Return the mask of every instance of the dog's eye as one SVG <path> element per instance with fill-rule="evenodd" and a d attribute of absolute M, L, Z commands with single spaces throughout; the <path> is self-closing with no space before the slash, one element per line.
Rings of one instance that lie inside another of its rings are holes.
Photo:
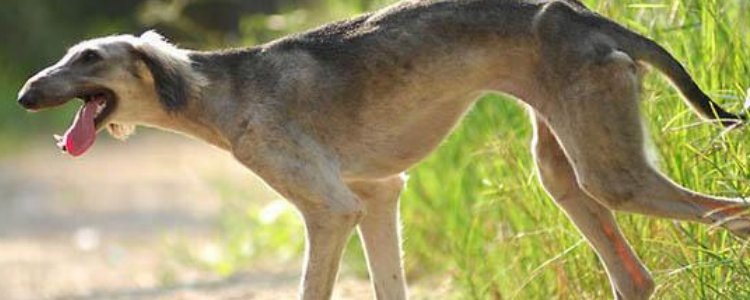
<path fill-rule="evenodd" d="M 86 50 L 86 51 L 82 53 L 80 57 L 80 61 L 83 63 L 88 64 L 95 62 L 101 59 L 102 58 L 100 54 L 97 51 L 93 50 Z"/>

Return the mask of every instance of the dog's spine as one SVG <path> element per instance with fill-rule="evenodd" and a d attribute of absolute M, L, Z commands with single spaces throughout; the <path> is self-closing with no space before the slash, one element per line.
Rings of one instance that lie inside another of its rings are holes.
<path fill-rule="evenodd" d="M 728 127 L 734 127 L 745 124 L 747 120 L 747 113 L 735 114 L 727 111 L 709 97 L 697 84 L 682 64 L 675 59 L 667 50 L 652 40 L 604 18 L 597 18 L 600 24 L 599 28 L 603 29 L 607 35 L 615 39 L 622 49 L 637 60 L 645 62 L 664 73 L 682 94 L 687 101 L 702 117 L 713 120 L 717 120 L 721 125 Z"/>

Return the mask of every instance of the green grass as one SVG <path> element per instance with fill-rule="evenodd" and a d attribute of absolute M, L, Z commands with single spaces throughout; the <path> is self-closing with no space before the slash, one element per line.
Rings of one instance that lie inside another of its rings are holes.
<path fill-rule="evenodd" d="M 450 277 L 451 299 L 611 299 L 606 276 L 595 255 L 565 217 L 548 198 L 537 182 L 528 146 L 531 130 L 526 112 L 511 100 L 490 96 L 478 104 L 461 126 L 439 150 L 413 170 L 402 202 L 407 270 L 410 280 L 418 285 L 421 280 L 437 277 Z M 749 0 L 726 0 L 584 1 L 592 8 L 660 42 L 684 63 L 707 92 L 734 110 L 739 110 L 750 80 Z M 654 274 L 658 284 L 657 299 L 750 299 L 750 271 L 744 243 L 722 231 L 711 230 L 706 226 L 652 219 L 630 215 L 619 215 L 618 219 L 637 252 Z M 749 146 L 744 129 L 719 137 L 721 130 L 708 124 L 693 125 L 700 122 L 661 76 L 652 71 L 646 79 L 643 97 L 643 109 L 660 168 L 678 183 L 702 192 L 735 197 L 748 194 L 750 171 L 747 167 Z M 244 240 L 277 239 L 264 230 L 259 234 L 245 231 L 245 227 L 258 229 L 268 225 L 274 233 L 287 237 L 300 233 L 299 223 L 285 221 L 257 226 L 262 207 L 248 210 L 229 209 L 226 215 L 227 249 L 238 249 Z M 356 2 L 326 0 L 327 13 L 296 11 L 291 13 L 307 19 L 272 32 L 268 38 L 330 19 L 348 15 L 367 7 Z M 267 17 L 254 17 L 245 22 L 248 35 L 269 23 Z M 349 247 L 349 260 L 362 274 L 363 264 L 357 248 Z M 291 249 L 299 254 L 301 241 L 296 239 Z M 268 246 L 277 251 L 284 246 Z"/>

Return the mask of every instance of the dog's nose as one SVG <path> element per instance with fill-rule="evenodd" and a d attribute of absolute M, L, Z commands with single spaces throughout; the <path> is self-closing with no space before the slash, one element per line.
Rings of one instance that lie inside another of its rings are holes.
<path fill-rule="evenodd" d="M 29 89 L 21 93 L 18 98 L 18 102 L 24 109 L 34 110 L 39 108 L 40 94 L 37 90 L 33 89 Z"/>

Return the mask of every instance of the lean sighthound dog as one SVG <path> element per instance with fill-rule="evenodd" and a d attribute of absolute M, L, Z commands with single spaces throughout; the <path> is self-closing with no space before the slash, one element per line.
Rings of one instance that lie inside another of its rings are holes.
<path fill-rule="evenodd" d="M 403 173 L 433 151 L 485 91 L 510 94 L 528 106 L 535 123 L 533 150 L 542 184 L 597 252 L 606 269 L 617 299 L 648 299 L 654 290 L 652 277 L 623 237 L 614 219 L 612 210 L 723 226 L 741 236 L 750 235 L 750 222 L 743 217 L 748 205 L 738 199 L 726 199 L 699 194 L 676 185 L 650 165 L 644 151 L 644 135 L 639 108 L 640 63 L 647 63 L 665 74 L 697 113 L 724 126 L 741 125 L 746 117 L 726 112 L 703 92 L 677 60 L 656 43 L 589 11 L 578 1 L 509 0 L 411 0 L 377 11 L 253 48 L 203 53 L 177 48 L 152 31 L 141 36 L 114 36 L 86 41 L 74 47 L 57 63 L 30 79 L 19 94 L 19 104 L 32 111 L 61 105 L 76 97 L 84 100 L 73 124 L 58 143 L 70 155 L 82 155 L 94 142 L 97 131 L 106 128 L 116 137 L 125 137 L 138 125 L 151 126 L 191 135 L 232 153 L 237 160 L 255 172 L 299 209 L 306 225 L 307 249 L 300 296 L 304 299 L 330 299 L 343 249 L 354 228 L 359 230 L 365 246 L 373 285 L 378 299 L 405 299 L 407 294 L 402 266 L 397 200 L 404 185 Z"/>

